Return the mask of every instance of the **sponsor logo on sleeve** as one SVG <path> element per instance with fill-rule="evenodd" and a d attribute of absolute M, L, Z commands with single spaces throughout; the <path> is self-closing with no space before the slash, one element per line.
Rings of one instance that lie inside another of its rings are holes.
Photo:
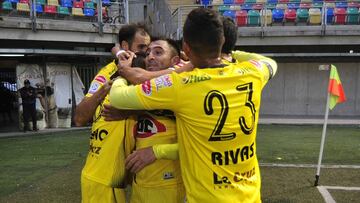
<path fill-rule="evenodd" d="M 260 63 L 258 61 L 254 60 L 249 60 L 250 63 L 254 65 L 258 68 L 261 68 L 262 67 Z"/>
<path fill-rule="evenodd" d="M 93 94 L 101 87 L 101 84 L 97 81 L 93 81 L 91 84 L 90 88 L 89 89 L 88 93 Z"/>
<path fill-rule="evenodd" d="M 101 75 L 99 75 L 94 79 L 97 81 L 103 84 L 107 82 L 105 81 L 107 81 L 105 77 Z"/>
<path fill-rule="evenodd" d="M 143 92 L 147 95 L 151 95 L 152 91 L 151 83 L 148 79 L 148 81 L 146 81 L 143 83 L 142 83 L 141 87 Z"/>
<path fill-rule="evenodd" d="M 162 88 L 167 87 L 168 87 L 172 86 L 172 82 L 170 76 L 168 75 L 164 75 L 162 76 L 161 76 L 155 79 L 155 83 L 156 89 L 157 91 Z"/>

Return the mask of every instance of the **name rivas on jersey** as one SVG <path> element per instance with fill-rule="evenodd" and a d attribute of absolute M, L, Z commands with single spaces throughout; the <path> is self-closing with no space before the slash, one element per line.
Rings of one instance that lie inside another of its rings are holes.
<path fill-rule="evenodd" d="M 241 159 L 241 162 L 245 161 L 253 157 L 254 155 L 254 143 L 253 143 L 249 146 L 245 146 L 241 148 L 238 148 L 234 150 L 232 150 L 221 152 L 212 152 L 211 155 L 211 159 L 213 164 L 216 165 L 222 165 L 237 164 Z"/>
<path fill-rule="evenodd" d="M 186 84 L 195 83 L 204 81 L 211 80 L 211 77 L 207 75 L 203 75 L 199 76 L 195 75 L 191 75 L 186 78 L 183 78 L 182 81 L 185 85 Z"/>

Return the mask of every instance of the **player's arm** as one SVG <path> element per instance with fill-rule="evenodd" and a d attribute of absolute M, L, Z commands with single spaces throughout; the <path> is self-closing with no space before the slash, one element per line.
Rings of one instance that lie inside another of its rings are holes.
<path fill-rule="evenodd" d="M 264 74 L 264 76 L 267 80 L 271 79 L 276 73 L 277 71 L 277 63 L 272 59 L 259 54 L 246 52 L 240 51 L 233 51 L 231 56 L 239 62 L 249 61 L 253 60 L 259 62 L 263 68 L 261 69 Z"/>
<path fill-rule="evenodd" d="M 123 67 L 118 69 L 120 70 L 118 71 L 121 76 L 127 79 L 130 83 L 135 84 L 140 84 L 146 81 L 160 76 L 163 75 L 171 73 L 174 70 L 168 69 L 157 71 L 148 71 L 141 68 L 136 67 L 130 68 L 132 67 Z"/>
<path fill-rule="evenodd" d="M 98 105 L 100 105 L 103 100 L 108 93 L 112 84 L 111 80 L 97 90 L 92 96 L 88 97 L 86 97 L 77 105 L 75 113 L 74 120 L 76 126 L 83 126 L 87 124 L 87 123 L 91 121 L 94 114 Z"/>
<path fill-rule="evenodd" d="M 177 160 L 178 158 L 178 144 L 176 143 L 174 144 L 161 144 L 155 145 L 151 147 L 143 148 L 135 151 L 127 157 L 125 163 L 126 169 L 133 173 L 136 173 L 142 170 L 143 168 L 152 163 L 156 160 L 160 159 L 164 159 Z"/>

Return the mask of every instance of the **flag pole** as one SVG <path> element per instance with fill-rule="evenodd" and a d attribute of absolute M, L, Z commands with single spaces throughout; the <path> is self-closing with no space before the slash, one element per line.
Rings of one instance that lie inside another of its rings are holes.
<path fill-rule="evenodd" d="M 321 164 L 323 153 L 324 146 L 326 134 L 327 124 L 328 121 L 329 107 L 330 93 L 328 93 L 327 96 L 326 106 L 325 115 L 324 123 L 322 133 L 321 144 L 320 149 L 318 162 L 316 176 L 315 175 L 316 180 L 315 181 L 314 186 L 317 186 L 318 184 L 320 173 Z"/>

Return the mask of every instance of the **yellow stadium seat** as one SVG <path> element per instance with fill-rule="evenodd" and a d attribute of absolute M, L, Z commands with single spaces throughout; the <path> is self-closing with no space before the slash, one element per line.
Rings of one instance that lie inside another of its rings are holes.
<path fill-rule="evenodd" d="M 325 5 L 327 8 L 335 8 L 335 3 L 333 2 L 326 2 Z"/>
<path fill-rule="evenodd" d="M 268 25 L 271 25 L 272 23 L 272 11 L 269 9 L 268 8 L 265 12 L 265 10 L 261 10 L 261 24 L 266 25 L 264 24 Z"/>
<path fill-rule="evenodd" d="M 30 12 L 29 4 L 25 3 L 17 3 L 16 10 L 19 11 L 26 12 Z"/>
<path fill-rule="evenodd" d="M 321 23 L 321 12 L 319 8 L 310 8 L 309 11 L 309 23 L 312 25 L 320 25 Z"/>
<path fill-rule="evenodd" d="M 84 16 L 83 9 L 81 8 L 72 8 L 72 15 L 75 16 Z"/>
<path fill-rule="evenodd" d="M 47 3 L 48 1 L 47 5 L 59 6 L 59 4 L 58 0 L 48 0 Z"/>
<path fill-rule="evenodd" d="M 256 0 L 256 3 L 259 4 L 266 4 L 267 2 L 267 0 Z"/>
<path fill-rule="evenodd" d="M 301 0 L 301 3 L 313 3 L 313 0 Z"/>

